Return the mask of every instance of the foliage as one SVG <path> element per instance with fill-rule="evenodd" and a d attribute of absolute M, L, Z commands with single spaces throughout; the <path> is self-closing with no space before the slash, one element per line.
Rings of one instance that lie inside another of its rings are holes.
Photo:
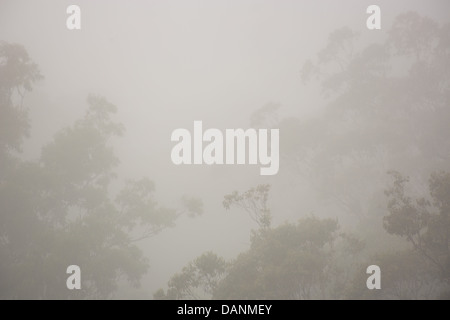
<path fill-rule="evenodd" d="M 252 188 L 245 192 L 241 194 L 236 191 L 228 195 L 225 195 L 223 202 L 223 206 L 228 210 L 233 206 L 235 206 L 245 210 L 249 215 L 253 221 L 257 223 L 260 228 L 269 228 L 271 223 L 271 215 L 270 210 L 268 207 L 268 196 L 270 189 L 270 185 L 259 185 L 255 188 Z"/>
<path fill-rule="evenodd" d="M 136 287 L 149 267 L 148 260 L 134 242 L 154 235 L 173 224 L 181 212 L 161 206 L 154 200 L 154 184 L 146 178 L 128 182 L 115 198 L 111 194 L 111 184 L 116 177 L 115 169 L 119 162 L 110 142 L 125 131 L 122 125 L 112 120 L 117 108 L 104 98 L 92 95 L 87 100 L 88 108 L 84 116 L 72 125 L 58 132 L 52 141 L 43 147 L 40 159 L 35 162 L 25 162 L 14 156 L 11 150 L 20 150 L 20 145 L 27 133 L 28 123 L 24 106 L 14 102 L 17 96 L 23 98 L 24 92 L 32 89 L 31 85 L 41 77 L 36 65 L 30 59 L 22 46 L 0 43 L 0 152 L 2 167 L 0 178 L 0 286 L 0 298 L 62 299 L 67 298 L 110 298 L 123 278 Z M 66 287 L 66 268 L 73 264 L 79 265 L 82 271 L 82 290 L 69 291 Z M 194 199 L 195 205 L 200 208 L 202 203 Z"/>
<path fill-rule="evenodd" d="M 306 299 L 317 298 L 326 296 L 328 272 L 332 263 L 332 247 L 335 240 L 338 227 L 336 220 L 320 220 L 316 218 L 303 218 L 296 224 L 286 224 L 267 231 L 254 234 L 251 241 L 251 246 L 248 251 L 240 254 L 232 263 L 227 275 L 217 288 L 214 298 L 223 299 Z"/>
<path fill-rule="evenodd" d="M 324 104 L 312 119 L 304 120 L 293 117 L 282 119 L 278 125 L 283 134 L 280 138 L 286 162 L 312 186 L 322 203 L 334 205 L 361 220 L 373 211 L 369 204 L 374 197 L 378 197 L 387 182 L 383 173 L 394 168 L 401 168 L 423 182 L 433 170 L 449 170 L 448 163 L 450 129 L 448 122 L 450 111 L 448 104 L 450 96 L 450 49 L 449 32 L 450 24 L 441 25 L 412 11 L 398 16 L 382 41 L 364 46 L 358 34 L 347 27 L 339 29 L 330 34 L 327 44 L 315 57 L 305 62 L 301 74 L 305 84 L 317 83 L 321 90 Z"/>
<path fill-rule="evenodd" d="M 163 300 L 188 299 L 198 299 L 212 296 L 219 282 L 225 273 L 226 267 L 226 263 L 223 258 L 221 258 L 212 252 L 207 252 L 200 256 L 183 268 L 181 272 L 174 275 L 169 281 L 167 293 L 162 289 L 158 290 L 154 295 L 154 299 Z"/>
<path fill-rule="evenodd" d="M 450 208 L 449 204 L 450 194 L 450 173 L 442 172 L 432 174 L 429 181 L 429 188 L 431 200 L 424 198 L 414 199 L 406 194 L 406 184 L 409 180 L 396 172 L 391 172 L 394 179 L 393 186 L 385 191 L 389 199 L 388 209 L 389 213 L 383 220 L 385 228 L 387 232 L 404 238 L 413 245 L 413 248 L 431 263 L 440 274 L 440 278 L 448 282 L 450 278 Z"/>

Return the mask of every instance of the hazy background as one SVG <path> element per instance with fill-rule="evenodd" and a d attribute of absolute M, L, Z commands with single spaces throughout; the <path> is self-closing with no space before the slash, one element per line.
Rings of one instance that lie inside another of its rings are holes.
<path fill-rule="evenodd" d="M 44 77 L 25 98 L 25 104 L 29 109 L 31 127 L 30 136 L 24 143 L 23 159 L 38 159 L 43 145 L 51 141 L 54 133 L 81 117 L 86 109 L 86 98 L 89 93 L 100 94 L 118 107 L 115 119 L 124 124 L 125 134 L 113 142 L 120 162 L 118 169 L 119 178 L 110 192 L 115 193 L 126 179 L 147 176 L 156 183 L 155 197 L 165 206 L 177 206 L 183 195 L 198 197 L 204 202 L 204 214 L 194 219 L 183 217 L 178 220 L 175 227 L 165 230 L 155 237 L 138 242 L 151 264 L 139 290 L 124 284 L 115 297 L 151 297 L 158 288 L 165 287 L 169 278 L 189 261 L 209 249 L 229 260 L 250 246 L 249 232 L 256 227 L 249 217 L 236 209 L 227 211 L 222 206 L 223 196 L 234 190 L 243 191 L 262 183 L 271 185 L 270 202 L 274 225 L 311 215 L 338 218 L 344 227 L 363 234 L 353 222 L 355 218 L 332 204 L 321 203 L 309 181 L 294 175 L 282 157 L 278 176 L 259 176 L 259 166 L 174 166 L 170 158 L 170 134 L 176 127 L 192 130 L 193 120 L 202 120 L 204 128 L 227 128 L 250 127 L 251 113 L 269 103 L 279 104 L 277 118 L 294 117 L 306 121 L 321 114 L 326 103 L 318 84 L 302 85 L 301 70 L 305 60 L 312 58 L 326 45 L 329 33 L 345 25 L 359 33 L 359 47 L 384 41 L 388 30 L 397 14 L 413 11 L 429 17 L 441 24 L 449 22 L 450 2 L 446 1 L 259 1 L 37 1 L 0 0 L 0 40 L 23 45 L 33 61 L 37 63 Z M 371 3 L 381 6 L 382 30 L 371 31 L 366 28 L 366 9 Z M 74 3 L 81 7 L 82 30 L 66 30 L 66 7 Z"/>

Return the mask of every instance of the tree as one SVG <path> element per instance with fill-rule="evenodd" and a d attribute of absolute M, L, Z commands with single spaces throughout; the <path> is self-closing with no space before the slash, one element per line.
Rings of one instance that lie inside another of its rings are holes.
<path fill-rule="evenodd" d="M 387 182 L 384 173 L 393 168 L 402 168 L 415 175 L 414 179 L 423 183 L 431 172 L 437 169 L 448 170 L 448 156 L 450 151 L 448 119 L 450 115 L 448 104 L 450 93 L 450 45 L 449 36 L 450 24 L 440 25 L 428 18 L 413 12 L 408 12 L 397 17 L 383 42 L 362 47 L 357 33 L 345 27 L 332 32 L 324 49 L 318 52 L 317 57 L 306 62 L 302 70 L 302 79 L 307 83 L 318 81 L 325 104 L 316 117 L 310 120 L 302 120 L 292 117 L 281 120 L 279 126 L 283 131 L 282 142 L 285 159 L 314 187 L 321 201 L 337 205 L 346 212 L 360 218 L 381 210 L 374 210 L 369 205 L 374 198 L 381 199 L 381 191 Z"/>
<path fill-rule="evenodd" d="M 250 216 L 253 221 L 257 223 L 259 228 L 269 228 L 271 223 L 271 215 L 270 210 L 268 207 L 268 197 L 270 189 L 270 185 L 259 185 L 255 188 L 252 188 L 245 192 L 240 194 L 236 191 L 224 197 L 223 204 L 224 208 L 228 210 L 233 206 L 235 206 L 245 210 Z"/>
<path fill-rule="evenodd" d="M 450 254 L 449 247 L 450 225 L 448 217 L 449 211 L 448 200 L 450 196 L 450 174 L 446 172 L 434 173 L 430 175 L 428 191 L 429 195 L 419 195 L 413 196 L 408 193 L 409 179 L 396 171 L 391 171 L 390 175 L 393 179 L 393 184 L 384 192 L 389 199 L 387 207 L 388 213 L 383 219 L 383 227 L 388 233 L 406 240 L 412 246 L 403 249 L 378 253 L 366 261 L 376 264 L 382 269 L 382 290 L 367 291 L 363 281 L 368 276 L 362 272 L 356 273 L 355 277 L 345 291 L 345 298 L 380 299 L 426 299 L 447 298 L 450 291 L 449 273 L 450 267 Z"/>
<path fill-rule="evenodd" d="M 448 290 L 448 225 L 445 200 L 450 196 L 446 191 L 447 179 L 442 170 L 449 170 L 448 161 L 450 150 L 448 121 L 450 114 L 448 102 L 450 95 L 450 24 L 440 25 L 431 19 L 409 11 L 397 17 L 383 42 L 363 47 L 359 45 L 357 33 L 345 27 L 330 34 L 327 45 L 318 53 L 316 58 L 305 63 L 302 72 L 302 80 L 306 83 L 318 80 L 325 103 L 319 116 L 307 121 L 302 121 L 294 117 L 282 119 L 279 126 L 283 133 L 285 158 L 315 189 L 322 203 L 333 204 L 359 218 L 360 224 L 369 222 L 364 233 L 373 232 L 385 211 L 381 192 L 387 183 L 385 172 L 399 167 L 411 176 L 411 183 L 416 191 L 428 189 L 430 196 L 410 196 L 406 191 L 408 179 L 394 172 L 394 185 L 386 192 L 389 198 L 388 215 L 383 218 L 384 229 L 390 234 L 400 236 L 411 244 L 414 250 L 408 250 L 392 240 L 393 253 L 388 250 L 373 256 L 366 264 L 378 263 L 383 269 L 383 292 L 367 292 L 363 279 L 368 277 L 364 272 L 356 272 L 359 289 L 356 295 L 345 295 L 346 297 L 391 298 L 412 298 L 437 297 L 442 290 Z M 386 236 L 377 231 L 376 237 Z"/>
<path fill-rule="evenodd" d="M 116 111 L 116 107 L 104 98 L 92 95 L 87 98 L 88 108 L 84 116 L 72 125 L 58 132 L 50 143 L 43 147 L 40 159 L 35 162 L 26 162 L 12 156 L 11 149 L 19 150 L 20 144 L 27 132 L 26 110 L 22 104 L 14 104 L 16 94 L 23 99 L 24 90 L 31 90 L 31 84 L 40 77 L 35 64 L 30 61 L 23 47 L 2 43 L 0 54 L 1 68 L 8 73 L 1 73 L 1 101 L 0 110 L 14 126 L 2 127 L 0 154 L 10 159 L 10 165 L 3 171 L 0 182 L 0 298 L 102 298 L 111 297 L 122 278 L 137 286 L 150 265 L 135 242 L 154 235 L 173 224 L 183 211 L 162 207 L 154 200 L 154 184 L 147 178 L 127 182 L 117 196 L 113 196 L 110 189 L 116 175 L 114 171 L 119 161 L 114 152 L 111 141 L 122 134 L 124 129 L 122 125 L 113 121 L 112 116 Z M 66 287 L 66 268 L 73 264 L 79 265 L 82 273 L 82 289 L 70 291 Z M 190 209 L 201 209 L 201 203 L 191 200 Z"/>
<path fill-rule="evenodd" d="M 359 271 L 354 273 L 353 278 L 346 285 L 343 297 L 346 299 L 397 299 L 406 300 L 429 299 L 437 298 L 438 293 L 446 287 L 440 283 L 440 279 L 430 266 L 430 263 L 423 258 L 417 251 L 408 250 L 397 250 L 390 252 L 385 252 L 376 254 L 371 257 L 359 268 Z M 371 264 L 375 264 L 380 267 L 381 273 L 381 290 L 368 290 L 366 284 L 367 276 L 369 276 L 364 268 Z"/>
<path fill-rule="evenodd" d="M 10 278 L 10 273 L 14 268 L 6 262 L 13 258 L 13 253 L 11 249 L 8 245 L 11 240 L 6 234 L 9 226 L 8 221 L 23 219 L 20 215 L 12 216 L 7 219 L 6 212 L 6 200 L 8 200 L 5 190 L 9 179 L 16 166 L 16 158 L 14 152 L 19 151 L 22 141 L 28 134 L 29 127 L 26 110 L 23 108 L 22 99 L 25 91 L 31 91 L 33 83 L 41 78 L 38 67 L 30 59 L 26 51 L 22 46 L 14 44 L 9 44 L 2 41 L 0 44 L 0 162 L 1 166 L 0 175 L 0 204 L 1 208 L 0 215 L 0 288 L 2 288 L 0 296 L 10 289 L 13 284 L 14 279 Z M 10 196 L 15 197 L 13 191 Z"/>
<path fill-rule="evenodd" d="M 353 275 L 354 269 L 352 265 L 364 247 L 363 243 L 351 234 L 339 233 L 339 227 L 336 220 L 311 217 L 301 219 L 296 223 L 286 223 L 275 228 L 270 227 L 271 215 L 267 202 L 269 194 L 270 185 L 260 185 L 241 194 L 237 192 L 225 196 L 223 206 L 228 209 L 234 206 L 245 209 L 258 225 L 258 229 L 251 232 L 251 247 L 231 261 L 227 262 L 210 252 L 201 256 L 190 263 L 169 280 L 167 292 L 161 289 L 153 295 L 157 299 L 180 299 L 206 297 L 214 299 L 303 299 L 341 297 L 343 293 L 343 286 Z M 355 259 L 351 262 L 347 261 L 349 256 Z"/>
<path fill-rule="evenodd" d="M 296 223 L 286 223 L 275 228 L 267 229 L 262 229 L 252 234 L 250 248 L 240 254 L 234 259 L 228 262 L 211 252 L 205 253 L 191 262 L 169 280 L 167 292 L 160 288 L 154 295 L 154 299 L 303 299 L 336 298 L 343 297 L 347 282 L 354 277 L 355 270 L 351 267 L 357 259 L 348 262 L 349 252 L 356 255 L 361 249 L 361 242 L 353 237 L 338 233 L 339 228 L 336 220 L 310 217 L 301 219 Z"/>
<path fill-rule="evenodd" d="M 318 200 L 315 210 L 342 210 L 356 217 L 361 231 L 370 246 L 362 255 L 366 242 L 350 234 L 341 234 L 336 221 L 307 218 L 275 227 L 271 223 L 271 214 L 268 204 L 268 186 L 259 186 L 242 193 L 234 192 L 226 196 L 223 203 L 226 209 L 237 208 L 244 209 L 257 224 L 258 230 L 252 231 L 250 248 L 228 263 L 224 277 L 213 291 L 212 298 L 252 299 L 341 298 L 431 298 L 448 296 L 449 245 L 448 216 L 450 184 L 446 173 L 432 174 L 428 186 L 426 182 L 432 171 L 449 170 L 450 137 L 450 109 L 448 103 L 450 96 L 450 24 L 441 25 L 412 11 L 397 17 L 382 42 L 361 46 L 357 33 L 347 28 L 342 28 L 330 34 L 327 45 L 318 53 L 316 58 L 306 62 L 302 71 L 302 79 L 306 84 L 317 80 L 325 103 L 314 118 L 305 120 L 294 117 L 281 119 L 276 126 L 276 106 L 270 105 L 257 110 L 249 120 L 257 126 L 263 123 L 281 128 L 284 161 L 307 180 Z M 389 200 L 387 217 L 383 192 L 388 180 L 384 172 L 397 167 L 413 175 L 412 182 L 415 189 L 429 189 L 430 196 L 407 196 L 405 178 L 394 173 L 394 186 L 387 191 Z M 372 264 L 378 264 L 382 270 L 382 290 L 369 291 L 366 286 L 366 267 Z M 413 247 L 405 249 L 406 243 L 387 234 L 396 235 L 406 240 Z M 380 240 L 390 245 L 387 249 Z"/>
<path fill-rule="evenodd" d="M 154 298 L 160 300 L 193 299 L 204 299 L 213 295 L 226 270 L 226 261 L 212 252 L 206 252 L 188 264 L 181 272 L 176 274 L 169 280 L 167 292 L 160 288 L 154 295 Z"/>
<path fill-rule="evenodd" d="M 36 64 L 32 62 L 25 49 L 21 46 L 0 41 L 0 162 L 2 166 L 0 173 L 0 179 L 4 177 L 12 162 L 13 153 L 19 151 L 24 138 L 28 137 L 29 129 L 29 125 L 26 110 L 23 105 L 23 99 L 26 92 L 32 90 L 33 84 L 43 78 Z"/>
<path fill-rule="evenodd" d="M 329 268 L 333 262 L 332 257 L 332 247 L 337 235 L 338 225 L 335 220 L 320 220 L 316 218 L 305 218 L 299 220 L 297 224 L 288 223 L 262 233 L 256 233 L 252 236 L 250 249 L 240 255 L 232 262 L 225 278 L 219 285 L 213 297 L 219 299 L 307 299 L 325 297 L 328 292 L 327 282 Z"/>
<path fill-rule="evenodd" d="M 409 179 L 396 172 L 391 172 L 394 179 L 392 187 L 386 190 L 386 194 L 389 198 L 388 208 L 389 214 L 383 218 L 384 227 L 388 233 L 396 235 L 406 239 L 421 256 L 431 263 L 435 270 L 439 275 L 441 280 L 446 282 L 450 285 L 450 191 L 450 173 L 442 172 L 432 174 L 429 181 L 429 189 L 431 200 L 424 197 L 414 199 L 407 195 L 405 188 Z"/>

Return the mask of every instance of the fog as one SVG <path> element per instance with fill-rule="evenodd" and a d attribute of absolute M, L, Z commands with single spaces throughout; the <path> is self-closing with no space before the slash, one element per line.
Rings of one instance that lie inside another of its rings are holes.
<path fill-rule="evenodd" d="M 88 107 L 86 100 L 89 94 L 100 95 L 118 108 L 112 119 L 124 126 L 123 136 L 107 140 L 120 162 L 114 170 L 118 177 L 106 188 L 113 199 L 130 179 L 149 178 L 155 185 L 154 199 L 162 206 L 182 211 L 184 197 L 199 199 L 203 202 L 203 214 L 192 217 L 183 213 L 172 225 L 152 236 L 135 243 L 148 260 L 148 271 L 142 276 L 139 289 L 134 287 L 123 278 L 116 278 L 118 287 L 105 296 L 116 298 L 151 298 L 159 288 L 167 289 L 170 278 L 203 252 L 211 251 L 230 262 L 251 247 L 251 233 L 259 228 L 246 212 L 237 206 L 226 209 L 223 205 L 224 196 L 236 190 L 241 193 L 262 184 L 270 185 L 269 201 L 273 228 L 305 218 L 337 219 L 341 232 L 352 233 L 366 241 L 366 249 L 357 262 L 369 265 L 373 254 L 411 248 L 411 244 L 394 233 L 383 231 L 383 216 L 388 215 L 388 199 L 383 192 L 392 184 L 387 170 L 395 170 L 411 178 L 411 198 L 428 197 L 428 179 L 432 172 L 450 169 L 448 143 L 440 144 L 442 153 L 430 151 L 427 157 L 413 158 L 414 151 L 399 152 L 393 145 L 417 144 L 418 155 L 426 152 L 420 147 L 439 143 L 433 136 L 448 140 L 447 131 L 431 115 L 418 140 L 393 136 L 404 129 L 377 115 L 358 121 L 358 112 L 348 114 L 338 108 L 328 111 L 333 104 L 356 104 L 364 100 L 356 94 L 324 94 L 322 78 L 336 70 L 326 65 L 306 83 L 302 77 L 305 63 L 310 59 L 318 67 L 318 53 L 327 46 L 330 33 L 345 26 L 358 33 L 354 52 L 362 52 L 367 45 L 385 43 L 390 35 L 389 31 L 398 15 L 413 12 L 431 19 L 441 27 L 450 22 L 450 3 L 446 1 L 376 1 L 381 9 L 381 30 L 368 30 L 366 9 L 372 1 L 171 1 L 75 1 L 81 9 L 81 30 L 68 30 L 66 9 L 74 1 L 24 1 L 0 0 L 0 41 L 22 45 L 43 76 L 26 95 L 23 102 L 28 111 L 30 130 L 19 151 L 11 153 L 22 161 L 40 162 L 43 147 L 54 141 L 55 134 L 83 117 Z M 175 143 L 170 140 L 172 131 L 181 127 L 192 131 L 194 120 L 202 120 L 204 128 L 280 128 L 280 169 L 276 176 L 260 176 L 259 165 L 173 165 L 171 151 Z M 19 279 L 0 288 L 0 298 L 47 298 L 33 291 L 23 295 L 12 289 Z M 336 137 L 350 127 L 340 126 L 335 114 L 356 119 L 351 124 L 353 134 L 347 145 Z M 265 106 L 276 106 L 267 120 L 257 124 L 251 123 L 252 115 Z M 409 71 L 401 71 L 403 64 L 409 65 L 408 58 L 393 56 L 390 71 L 406 76 Z M 376 139 L 374 154 L 363 151 L 355 158 L 360 146 Z M 416 84 L 412 82 L 396 88 L 400 95 L 409 96 Z M 449 94 L 442 79 L 442 93 L 438 96 L 448 110 Z M 419 112 L 412 120 L 404 119 L 405 126 L 412 126 L 421 117 Z M 400 112 L 395 103 L 409 104 L 393 97 L 392 113 Z M 8 215 L 12 206 L 4 203 L 0 214 Z M 373 128 L 373 137 L 366 140 L 365 131 Z M 18 237 L 27 232 L 18 225 Z M 0 276 L 6 278 L 8 268 L 4 267 Z M 429 104 L 441 105 L 431 98 Z M 325 137 L 325 131 L 337 138 Z M 60 277 L 66 278 L 65 266 Z"/>

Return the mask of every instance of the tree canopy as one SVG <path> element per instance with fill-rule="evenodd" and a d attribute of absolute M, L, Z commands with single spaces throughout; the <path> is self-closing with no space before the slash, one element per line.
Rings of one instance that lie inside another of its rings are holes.
<path fill-rule="evenodd" d="M 36 65 L 30 59 L 22 46 L 2 42 L 0 46 L 0 155 L 2 163 L 0 178 L 0 275 L 0 298 L 109 298 L 116 290 L 119 282 L 124 279 L 137 286 L 149 267 L 149 260 L 136 245 L 137 241 L 154 235 L 168 227 L 172 227 L 182 212 L 190 211 L 193 216 L 201 212 L 201 201 L 194 199 L 186 199 L 187 209 L 171 209 L 158 204 L 154 197 L 154 183 L 147 178 L 127 182 L 115 197 L 110 190 L 111 184 L 116 178 L 115 170 L 119 161 L 110 142 L 124 132 L 123 126 L 112 119 L 117 107 L 101 96 L 90 95 L 87 100 L 88 107 L 84 116 L 72 125 L 57 132 L 51 142 L 44 146 L 39 161 L 23 161 L 17 153 L 28 132 L 27 108 L 23 104 L 24 93 L 32 89 L 33 83 L 42 78 Z M 66 267 L 75 263 L 83 269 L 82 290 L 69 291 L 66 287 Z"/>

